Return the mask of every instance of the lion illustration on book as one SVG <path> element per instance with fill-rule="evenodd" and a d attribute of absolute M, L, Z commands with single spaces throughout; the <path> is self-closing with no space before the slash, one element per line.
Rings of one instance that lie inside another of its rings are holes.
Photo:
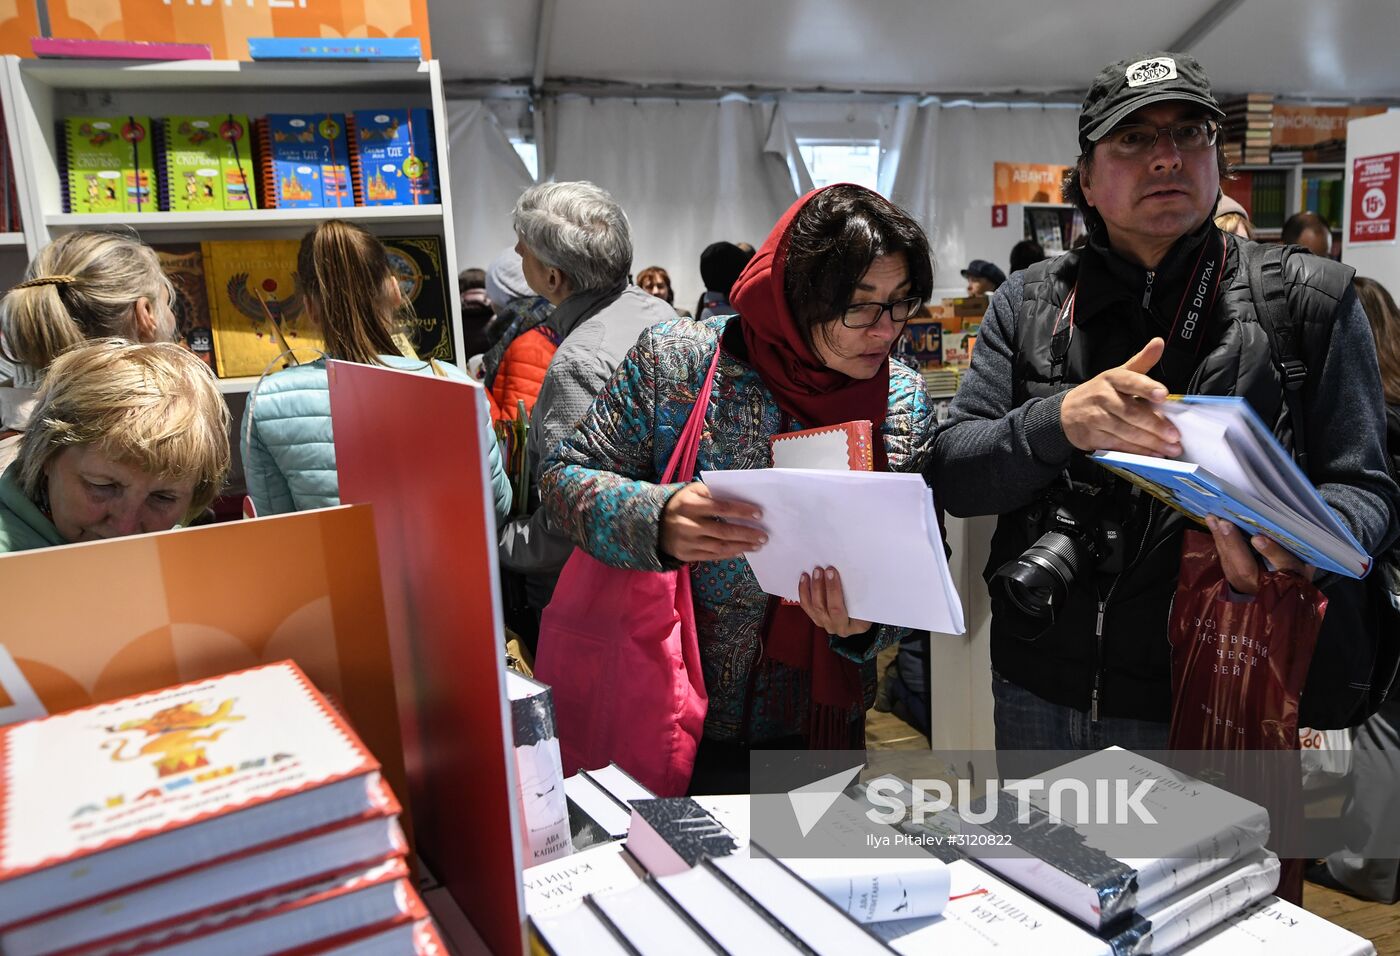
<path fill-rule="evenodd" d="M 160 778 L 187 772 L 208 765 L 204 746 L 218 739 L 229 728 L 222 728 L 199 734 L 218 724 L 242 721 L 244 717 L 230 713 L 236 701 L 231 698 L 225 700 L 212 713 L 205 713 L 202 703 L 188 702 L 163 709 L 148 717 L 106 728 L 109 733 L 117 734 L 137 731 L 145 733 L 148 739 L 134 755 L 124 756 L 130 738 L 122 737 L 112 754 L 112 761 L 126 762 L 155 756 L 155 767 Z M 103 745 L 104 749 L 111 746 L 111 741 Z"/>

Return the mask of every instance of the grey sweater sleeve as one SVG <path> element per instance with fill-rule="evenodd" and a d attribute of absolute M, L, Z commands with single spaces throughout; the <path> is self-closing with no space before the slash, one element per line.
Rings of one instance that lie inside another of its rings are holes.
<path fill-rule="evenodd" d="M 1400 491 L 1388 473 L 1385 408 L 1372 331 L 1355 291 L 1349 291 L 1338 304 L 1324 362 L 1309 362 L 1309 379 L 1304 390 L 1309 477 L 1332 508 L 1338 512 L 1368 554 L 1375 555 L 1394 541 L 1399 530 Z"/>
<path fill-rule="evenodd" d="M 981 325 L 970 368 L 963 375 L 946 424 L 937 432 L 929 475 L 937 503 L 957 517 L 1004 513 L 1030 503 L 1067 465 L 1075 451 L 1060 426 L 1060 405 L 1064 394 L 1049 398 L 1034 398 L 1016 407 L 1013 389 L 1013 356 L 1017 314 L 1023 299 L 1023 273 L 1015 273 L 997 290 Z"/>

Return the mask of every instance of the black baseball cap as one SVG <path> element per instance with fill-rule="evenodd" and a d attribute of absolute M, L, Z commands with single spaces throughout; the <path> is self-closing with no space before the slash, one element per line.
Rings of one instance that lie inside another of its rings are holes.
<path fill-rule="evenodd" d="M 1161 52 L 1138 58 L 1121 60 L 1103 68 L 1096 77 L 1083 102 L 1079 119 L 1079 135 L 1081 147 L 1086 148 L 1100 139 L 1137 109 L 1159 102 L 1186 101 L 1200 105 L 1217 118 L 1225 116 L 1212 92 L 1208 77 L 1198 62 L 1188 54 Z"/>
<path fill-rule="evenodd" d="M 975 259 L 968 263 L 968 267 L 960 272 L 964 278 L 976 277 L 985 279 L 999 286 L 1007 280 L 1003 271 L 993 263 L 985 260 Z"/>

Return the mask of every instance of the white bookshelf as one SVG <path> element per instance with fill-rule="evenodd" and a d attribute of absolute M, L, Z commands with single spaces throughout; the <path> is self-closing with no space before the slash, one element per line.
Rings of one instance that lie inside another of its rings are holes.
<path fill-rule="evenodd" d="M 12 232 L 8 233 L 0 233 L 0 248 L 17 248 L 24 249 L 26 246 L 26 238 L 23 232 Z"/>
<path fill-rule="evenodd" d="M 19 184 L 26 230 L 19 240 L 0 237 L 0 247 L 22 247 L 29 257 L 58 235 L 81 229 L 130 228 L 152 243 L 195 242 L 222 238 L 271 239 L 297 238 L 319 222 L 335 217 L 352 221 L 379 235 L 437 235 L 440 239 L 457 365 L 465 367 L 459 298 L 452 293 L 457 272 L 447 159 L 447 122 L 441 76 L 438 63 L 248 63 L 229 61 L 186 61 L 134 64 L 112 61 L 31 60 L 8 56 L 0 66 L 0 91 L 4 93 L 11 142 L 17 144 Z M 429 108 L 433 120 L 440 203 L 428 205 L 252 210 L 217 213 L 144 213 L 116 216 L 65 213 L 62 200 L 63 170 L 58 156 L 58 124 L 65 116 L 130 113 L 155 117 L 228 110 L 254 118 L 273 112 L 343 112 L 373 108 Z M 256 378 L 222 379 L 220 388 L 231 394 L 249 391 Z"/>
<path fill-rule="evenodd" d="M 21 232 L 0 232 L 0 290 L 6 289 L 22 280 L 29 261 L 29 250 L 34 245 L 30 233 L 32 229 L 27 198 L 29 182 L 23 163 L 22 149 L 14 133 L 15 125 L 12 119 L 16 114 L 17 108 L 8 71 L 0 68 L 0 104 L 8 129 L 8 146 L 17 194 L 20 204 Z"/>
<path fill-rule="evenodd" d="M 1305 162 L 1290 164 L 1237 164 L 1232 168 L 1238 172 L 1250 172 L 1279 173 L 1285 176 L 1283 221 L 1305 209 L 1305 193 L 1304 182 L 1310 173 L 1342 173 L 1345 179 L 1346 164 L 1335 162 Z M 1263 239 L 1277 239 L 1281 234 L 1281 228 L 1256 229 L 1256 237 Z M 1340 235 L 1342 231 L 1342 222 L 1330 223 L 1332 233 Z"/>

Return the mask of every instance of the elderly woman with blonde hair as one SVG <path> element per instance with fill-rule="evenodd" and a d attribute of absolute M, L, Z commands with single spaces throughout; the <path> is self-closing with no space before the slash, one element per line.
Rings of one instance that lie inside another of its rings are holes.
<path fill-rule="evenodd" d="M 38 391 L 36 407 L 21 441 L 18 456 L 0 478 L 0 553 L 165 530 L 188 522 L 206 508 L 219 491 L 229 466 L 229 414 L 210 369 L 188 350 L 171 343 L 133 344 L 117 338 L 80 344 L 53 360 Z"/>

